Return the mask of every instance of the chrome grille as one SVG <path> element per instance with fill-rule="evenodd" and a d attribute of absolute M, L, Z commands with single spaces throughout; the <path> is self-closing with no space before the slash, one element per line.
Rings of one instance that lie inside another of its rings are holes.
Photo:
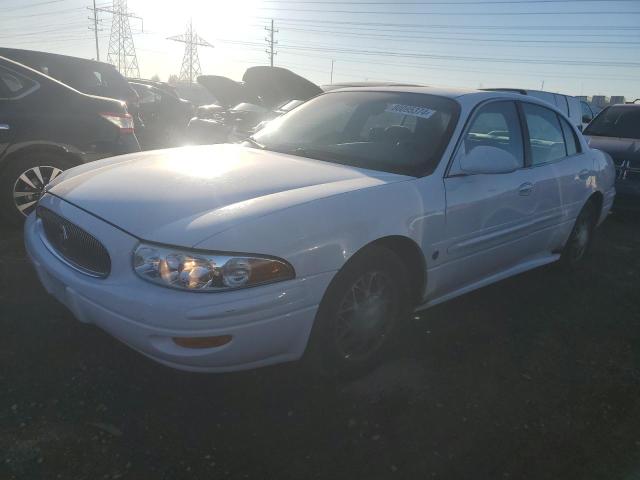
<path fill-rule="evenodd" d="M 109 275 L 111 267 L 110 257 L 106 249 L 95 237 L 69 221 L 46 208 L 39 206 L 37 210 L 37 216 L 41 220 L 48 245 L 53 253 L 81 272 L 96 277 L 104 278 Z"/>

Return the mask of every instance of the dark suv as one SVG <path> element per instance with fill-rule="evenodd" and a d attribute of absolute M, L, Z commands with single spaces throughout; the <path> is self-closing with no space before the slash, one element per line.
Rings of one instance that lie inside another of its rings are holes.
<path fill-rule="evenodd" d="M 33 210 L 44 189 L 45 185 L 64 170 L 93 160 L 140 150 L 133 128 L 133 121 L 122 101 L 83 94 L 60 82 L 16 62 L 0 57 L 0 215 L 9 223 L 18 224 Z"/>

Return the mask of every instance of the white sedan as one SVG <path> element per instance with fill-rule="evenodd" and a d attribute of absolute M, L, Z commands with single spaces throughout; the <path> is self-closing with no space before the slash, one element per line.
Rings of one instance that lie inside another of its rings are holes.
<path fill-rule="evenodd" d="M 605 219 L 614 199 L 614 167 L 608 155 L 589 148 L 582 136 L 559 111 L 537 99 L 504 92 L 453 91 L 421 87 L 347 88 L 320 95 L 271 123 L 244 144 L 195 147 L 133 154 L 77 167 L 63 173 L 52 183 L 25 225 L 25 245 L 44 286 L 83 322 L 93 323 L 146 356 L 176 369 L 210 372 L 239 370 L 299 359 L 306 353 L 325 373 L 351 375 L 372 367 L 393 344 L 399 329 L 412 310 L 420 310 L 497 281 L 558 260 L 572 267 L 586 255 L 595 227 Z"/>

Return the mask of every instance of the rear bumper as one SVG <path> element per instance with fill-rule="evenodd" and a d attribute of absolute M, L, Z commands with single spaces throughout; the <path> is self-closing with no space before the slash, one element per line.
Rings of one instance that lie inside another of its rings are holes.
<path fill-rule="evenodd" d="M 158 362 L 177 369 L 206 372 L 222 372 L 253 368 L 298 359 L 304 353 L 319 303 L 332 277 L 333 272 L 250 289 L 223 293 L 198 293 L 177 291 L 156 286 L 137 277 L 130 266 L 130 253 L 138 240 L 67 204 L 56 212 L 90 231 L 104 243 L 112 257 L 113 267 L 111 275 L 105 279 L 91 278 L 76 271 L 63 263 L 48 250 L 42 240 L 40 223 L 32 214 L 25 223 L 25 246 L 44 288 L 67 307 L 82 322 L 95 324 L 134 349 Z M 231 335 L 233 340 L 220 347 L 194 349 L 179 346 L 172 339 L 176 337 L 209 337 Z"/>

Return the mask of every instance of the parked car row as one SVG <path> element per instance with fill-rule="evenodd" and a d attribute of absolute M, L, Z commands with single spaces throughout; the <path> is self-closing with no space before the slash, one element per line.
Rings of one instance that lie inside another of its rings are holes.
<path fill-rule="evenodd" d="M 219 103 L 198 107 L 196 116 L 189 123 L 188 130 L 190 142 L 198 144 L 206 144 L 242 141 L 255 132 L 258 127 L 290 110 L 301 103 L 322 93 L 322 89 L 308 80 L 286 69 L 277 67 L 251 67 L 244 73 L 242 82 L 237 82 L 226 77 L 207 75 L 198 77 L 198 82 L 203 86 L 217 99 Z"/>

